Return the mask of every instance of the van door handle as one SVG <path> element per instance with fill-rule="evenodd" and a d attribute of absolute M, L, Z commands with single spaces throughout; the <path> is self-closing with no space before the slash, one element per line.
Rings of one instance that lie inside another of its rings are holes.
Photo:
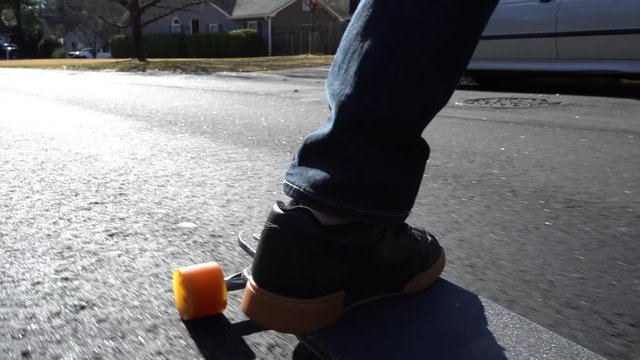
<path fill-rule="evenodd" d="M 552 1 L 553 0 L 539 0 L 540 3 L 548 3 Z"/>

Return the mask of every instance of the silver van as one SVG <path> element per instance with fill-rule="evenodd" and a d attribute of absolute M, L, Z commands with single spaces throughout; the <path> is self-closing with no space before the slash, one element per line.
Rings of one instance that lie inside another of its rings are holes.
<path fill-rule="evenodd" d="M 553 72 L 599 74 L 612 74 L 624 77 L 640 78 L 640 0 L 500 0 L 498 5 L 484 33 L 468 68 L 470 75 L 501 71 L 534 72 Z"/>

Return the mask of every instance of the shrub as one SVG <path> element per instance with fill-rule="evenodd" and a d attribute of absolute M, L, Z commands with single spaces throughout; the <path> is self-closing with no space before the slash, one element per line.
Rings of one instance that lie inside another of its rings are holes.
<path fill-rule="evenodd" d="M 193 35 L 175 34 L 152 34 L 143 36 L 145 56 L 151 58 L 181 58 L 190 57 L 194 58 L 237 57 L 259 56 L 263 53 L 260 36 L 255 30 L 244 29 L 223 33 L 197 34 Z M 134 44 L 131 36 L 116 35 L 111 39 L 111 52 L 113 58 L 127 58 L 134 57 Z"/>
<path fill-rule="evenodd" d="M 129 36 L 120 35 L 112 36 L 111 43 L 111 53 L 113 58 L 130 58 L 134 56 L 134 52 L 133 39 Z"/>
<path fill-rule="evenodd" d="M 213 33 L 209 34 L 198 34 L 186 37 L 185 40 L 186 49 L 189 56 L 198 58 L 202 57 L 207 58 L 215 58 L 228 56 L 228 41 L 229 37 L 227 33 Z"/>
<path fill-rule="evenodd" d="M 62 47 L 57 47 L 56 49 L 52 51 L 51 58 L 56 59 L 62 59 L 67 57 L 67 50 L 66 48 L 61 46 Z"/>
<path fill-rule="evenodd" d="M 55 50 L 59 48 L 61 44 L 56 38 L 52 37 L 48 37 L 43 39 L 42 39 L 38 45 L 38 52 L 40 58 L 51 58 Z"/>
<path fill-rule="evenodd" d="M 256 31 L 251 29 L 242 29 L 240 30 L 235 30 L 228 33 L 229 37 L 229 47 L 228 56 L 233 57 L 239 57 L 258 56 L 262 54 L 260 34 Z"/>
<path fill-rule="evenodd" d="M 148 35 L 145 35 L 143 40 L 144 44 L 144 51 L 146 56 L 152 58 L 179 58 L 188 57 L 185 41 L 185 36 L 182 34 L 152 34 Z"/>

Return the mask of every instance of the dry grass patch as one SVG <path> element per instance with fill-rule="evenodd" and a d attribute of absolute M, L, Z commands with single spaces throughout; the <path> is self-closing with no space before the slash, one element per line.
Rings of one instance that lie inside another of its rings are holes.
<path fill-rule="evenodd" d="M 76 68 L 81 68 L 87 66 L 91 66 L 103 64 L 110 64 L 123 60 L 121 59 L 20 59 L 18 60 L 4 60 L 0 61 L 0 67 L 19 68 L 30 68 L 53 69 Z"/>
<path fill-rule="evenodd" d="M 10 60 L 0 61 L 0 67 L 10 67 L 52 69 L 88 70 L 107 70 L 125 72 L 163 71 L 183 73 L 211 73 L 223 71 L 244 72 L 265 71 L 330 65 L 333 60 L 333 56 L 325 55 L 300 55 L 298 56 L 260 57 L 248 58 L 190 59 L 150 59 L 147 63 L 129 59 L 47 59 L 25 60 Z"/>

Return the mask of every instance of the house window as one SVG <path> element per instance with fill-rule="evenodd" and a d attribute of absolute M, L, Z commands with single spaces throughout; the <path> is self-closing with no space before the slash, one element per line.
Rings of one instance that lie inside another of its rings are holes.
<path fill-rule="evenodd" d="M 199 20 L 197 19 L 192 19 L 191 22 L 191 34 L 199 34 L 200 32 L 200 27 Z"/>
<path fill-rule="evenodd" d="M 182 27 L 179 19 L 178 18 L 174 18 L 172 21 L 171 29 L 171 33 L 177 34 L 182 32 Z"/>
<path fill-rule="evenodd" d="M 222 26 L 221 24 L 217 24 L 213 23 L 215 24 L 208 24 L 208 32 L 211 33 L 217 33 L 222 31 Z"/>
<path fill-rule="evenodd" d="M 302 0 L 302 11 L 306 11 L 304 12 L 310 11 L 319 6 L 318 0 Z"/>
<path fill-rule="evenodd" d="M 258 21 L 248 21 L 246 24 L 246 28 L 248 29 L 252 29 L 256 31 L 258 31 Z"/>

